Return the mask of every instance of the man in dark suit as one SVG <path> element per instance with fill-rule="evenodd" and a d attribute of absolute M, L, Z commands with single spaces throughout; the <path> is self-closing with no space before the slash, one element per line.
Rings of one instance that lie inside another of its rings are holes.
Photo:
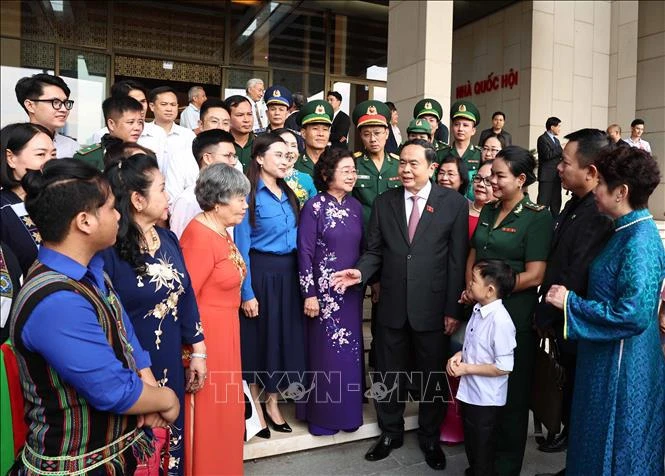
<path fill-rule="evenodd" d="M 512 145 L 512 135 L 504 129 L 505 121 L 505 114 L 501 111 L 495 111 L 492 116 L 492 127 L 482 131 L 477 145 L 482 148 L 486 139 L 491 136 L 497 136 L 501 138 L 506 147 Z"/>
<path fill-rule="evenodd" d="M 554 219 L 558 216 L 561 206 L 561 181 L 557 171 L 557 167 L 562 155 L 562 150 L 561 145 L 557 137 L 560 133 L 561 121 L 558 117 L 549 117 L 546 122 L 546 132 L 541 135 L 537 141 L 538 163 L 538 173 L 539 189 L 537 202 L 542 205 L 548 206 Z"/>
<path fill-rule="evenodd" d="M 564 148 L 562 158 L 557 167 L 563 187 L 572 193 L 572 197 L 554 223 L 554 230 L 544 280 L 540 288 L 540 295 L 544 297 L 553 284 L 560 284 L 582 296 L 586 296 L 589 265 L 603 247 L 613 232 L 612 220 L 599 212 L 594 199 L 593 191 L 598 181 L 598 172 L 594 164 L 595 159 L 601 149 L 609 144 L 607 136 L 603 131 L 595 129 L 583 129 L 567 135 L 568 142 Z M 564 429 L 560 434 L 541 445 L 539 449 L 546 452 L 555 452 L 564 450 L 567 445 L 567 435 L 575 374 L 576 348 L 575 342 L 563 340 L 564 313 L 543 300 L 536 309 L 535 324 L 541 335 L 552 335 L 556 338 L 561 356 L 561 362 L 566 371 L 566 382 L 564 387 L 563 418 Z"/>
<path fill-rule="evenodd" d="M 349 116 L 340 109 L 342 101 L 342 97 L 340 93 L 336 91 L 329 91 L 327 94 L 327 102 L 332 106 L 334 113 L 333 121 L 331 126 L 330 139 L 331 147 L 348 148 L 348 136 L 351 123 Z"/>
<path fill-rule="evenodd" d="M 454 191 L 434 185 L 429 180 L 436 167 L 436 152 L 428 142 L 417 139 L 405 143 L 400 153 L 399 174 L 403 187 L 388 190 L 375 200 L 368 228 L 366 252 L 360 258 L 355 269 L 339 271 L 333 275 L 333 286 L 341 292 L 351 285 L 364 284 L 381 268 L 381 293 L 379 297 L 375 341 L 377 375 L 372 376 L 374 381 L 383 383 L 387 391 L 384 399 L 380 394 L 375 402 L 382 435 L 365 456 L 370 461 L 380 460 L 402 445 L 404 428 L 404 386 L 412 352 L 424 386 L 420 405 L 418 438 L 427 464 L 434 469 L 444 469 L 446 461 L 439 444 L 439 428 L 444 415 L 447 383 L 443 372 L 450 336 L 459 326 L 460 308 L 458 300 L 464 287 L 464 271 L 468 248 L 468 203 L 464 197 Z"/>

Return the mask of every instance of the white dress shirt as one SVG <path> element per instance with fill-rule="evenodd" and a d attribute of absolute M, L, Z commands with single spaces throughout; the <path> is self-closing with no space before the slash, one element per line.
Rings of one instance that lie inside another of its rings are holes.
<path fill-rule="evenodd" d="M 493 364 L 500 370 L 509 372 L 513 370 L 514 360 L 514 350 L 516 346 L 516 329 L 508 312 L 502 304 L 503 300 L 499 299 L 483 306 L 476 304 L 466 328 L 462 353 L 462 362 L 472 364 Z M 505 406 L 508 388 L 508 375 L 493 377 L 474 375 L 462 375 L 456 398 L 463 402 L 480 406 Z"/>
<path fill-rule="evenodd" d="M 644 150 L 651 154 L 651 150 L 649 142 L 646 141 L 640 138 L 636 139 L 638 140 L 633 140 L 631 136 L 625 139 L 625 140 L 630 146 Z"/>
<path fill-rule="evenodd" d="M 395 137 L 397 145 L 399 146 L 402 142 L 402 137 L 401 132 L 398 125 L 392 125 L 391 123 L 391 128 Z"/>
<path fill-rule="evenodd" d="M 169 206 L 172 207 L 175 200 L 187 187 L 194 184 L 198 176 L 199 169 L 192 152 L 192 142 L 196 136 L 193 131 L 173 123 L 168 135 L 165 130 L 152 122 L 145 125 L 143 134 L 139 140 L 139 144 L 149 148 L 156 153 L 160 171 L 164 174 L 166 183 L 166 190 L 169 197 Z"/>
<path fill-rule="evenodd" d="M 107 127 L 105 127 L 93 133 L 92 139 L 92 143 L 96 144 L 101 142 L 101 138 L 106 134 L 110 132 L 109 131 Z"/>
<path fill-rule="evenodd" d="M 180 126 L 187 128 L 192 130 L 197 128 L 200 116 L 200 110 L 190 103 L 181 113 L 180 118 Z"/>
<path fill-rule="evenodd" d="M 258 134 L 265 131 L 269 124 L 266 112 L 267 108 L 262 98 L 261 100 L 255 102 L 250 96 L 246 96 L 249 101 L 250 101 L 252 109 L 254 122 L 253 125 L 253 132 Z M 259 123 L 259 115 L 261 119 L 261 123 Z M 258 110 L 258 116 L 257 113 L 257 108 Z"/>
<path fill-rule="evenodd" d="M 184 190 L 174 202 L 171 216 L 169 222 L 171 231 L 173 231 L 179 239 L 187 226 L 195 216 L 202 212 L 195 195 L 195 184 Z M 234 238 L 233 231 L 235 227 L 227 227 L 228 236 L 232 239 Z"/>
<path fill-rule="evenodd" d="M 427 183 L 416 195 L 420 197 L 417 203 L 421 218 L 424 210 L 430 193 L 432 188 L 432 184 L 429 180 Z M 407 226 L 413 206 L 413 201 L 410 197 L 414 195 L 405 188 L 404 191 L 405 208 L 406 214 Z"/>
<path fill-rule="evenodd" d="M 58 159 L 63 158 L 72 158 L 79 150 L 81 148 L 77 141 L 67 136 L 63 135 L 59 133 L 55 133 L 53 140 L 53 142 L 56 148 L 56 156 Z"/>

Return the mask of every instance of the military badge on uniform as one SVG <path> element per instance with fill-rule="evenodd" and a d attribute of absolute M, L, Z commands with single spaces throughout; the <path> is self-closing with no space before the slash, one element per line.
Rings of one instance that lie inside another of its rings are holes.
<path fill-rule="evenodd" d="M 323 105 L 318 105 L 315 109 L 315 114 L 323 114 L 325 113 L 325 109 Z"/>
<path fill-rule="evenodd" d="M 464 104 L 460 104 L 458 110 L 460 112 L 466 112 L 466 106 Z"/>
<path fill-rule="evenodd" d="M 276 88 L 273 92 L 273 97 L 281 97 L 281 94 L 279 90 L 277 89 Z"/>
<path fill-rule="evenodd" d="M 424 108 L 428 110 L 432 109 L 432 105 L 431 102 L 427 102 L 424 104 Z"/>
<path fill-rule="evenodd" d="M 367 110 L 366 114 L 369 115 L 375 115 L 377 114 L 377 110 L 375 106 L 372 105 L 368 107 Z"/>

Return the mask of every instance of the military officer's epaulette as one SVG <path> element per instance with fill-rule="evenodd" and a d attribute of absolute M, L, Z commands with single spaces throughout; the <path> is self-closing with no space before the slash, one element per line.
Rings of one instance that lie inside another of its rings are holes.
<path fill-rule="evenodd" d="M 102 147 L 101 143 L 96 143 L 98 144 L 92 144 L 84 147 L 80 149 L 77 153 L 80 155 L 86 155 L 99 149 Z"/>
<path fill-rule="evenodd" d="M 533 210 L 537 212 L 539 212 L 547 208 L 545 205 L 537 204 L 533 203 L 529 201 L 525 201 L 527 202 L 524 202 L 524 207 Z"/>
<path fill-rule="evenodd" d="M 359 158 L 363 156 L 363 152 L 359 151 L 358 152 L 354 152 L 353 155 L 354 158 Z"/>
<path fill-rule="evenodd" d="M 391 152 L 390 153 L 389 151 L 388 156 L 393 159 L 398 160 L 400 159 L 399 155 Z"/>

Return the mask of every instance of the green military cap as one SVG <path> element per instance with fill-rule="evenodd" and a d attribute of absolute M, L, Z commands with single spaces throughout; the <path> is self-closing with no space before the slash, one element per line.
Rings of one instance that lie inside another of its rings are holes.
<path fill-rule="evenodd" d="M 480 123 L 480 114 L 476 106 L 472 102 L 464 100 L 456 101 L 451 107 L 450 112 L 450 119 L 453 120 L 456 118 L 460 117 L 473 120 L 476 126 Z"/>
<path fill-rule="evenodd" d="M 352 115 L 353 121 L 357 128 L 364 126 L 375 125 L 387 127 L 390 121 L 391 115 L 391 111 L 383 102 L 375 100 L 367 100 L 358 104 L 354 109 Z"/>
<path fill-rule="evenodd" d="M 331 105 L 326 100 L 312 100 L 305 104 L 299 112 L 296 118 L 296 122 L 299 127 L 302 127 L 311 124 L 324 124 L 331 125 L 333 120 L 334 111 Z"/>
<path fill-rule="evenodd" d="M 430 123 L 424 119 L 412 119 L 409 124 L 407 128 L 407 133 L 422 133 L 430 135 L 432 132 Z"/>
<path fill-rule="evenodd" d="M 442 117 L 442 108 L 439 102 L 434 99 L 426 98 L 419 101 L 415 106 L 413 112 L 413 117 L 417 119 L 425 115 L 433 115 L 440 121 Z"/>

